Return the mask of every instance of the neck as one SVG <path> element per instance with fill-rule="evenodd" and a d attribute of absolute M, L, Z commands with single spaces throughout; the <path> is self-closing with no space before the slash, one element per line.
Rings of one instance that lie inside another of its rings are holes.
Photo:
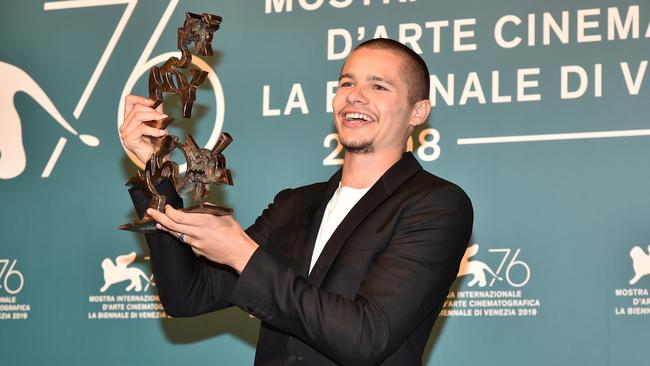
<path fill-rule="evenodd" d="M 372 186 L 388 169 L 401 159 L 402 155 L 402 150 L 395 150 L 380 154 L 372 153 L 345 153 L 344 162 L 342 172 L 341 185 L 356 188 L 364 188 Z"/>

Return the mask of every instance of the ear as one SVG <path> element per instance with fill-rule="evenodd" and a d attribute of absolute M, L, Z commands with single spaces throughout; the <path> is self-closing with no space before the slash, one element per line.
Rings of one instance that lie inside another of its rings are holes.
<path fill-rule="evenodd" d="M 416 102 L 413 107 L 411 117 L 409 124 L 411 127 L 415 127 L 424 123 L 427 119 L 429 115 L 431 108 L 431 104 L 429 99 L 427 99 Z"/>

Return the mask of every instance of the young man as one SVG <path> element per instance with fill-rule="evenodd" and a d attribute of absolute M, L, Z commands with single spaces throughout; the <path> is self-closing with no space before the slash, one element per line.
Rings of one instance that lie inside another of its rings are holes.
<path fill-rule="evenodd" d="M 423 351 L 432 327 L 456 273 L 471 233 L 473 215 L 470 200 L 459 187 L 425 171 L 410 153 L 403 153 L 406 140 L 415 127 L 425 122 L 430 111 L 428 70 L 422 59 L 410 49 L 392 40 L 379 39 L 362 43 L 351 53 L 341 72 L 339 85 L 333 102 L 334 120 L 341 142 L 346 150 L 343 168 L 328 181 L 280 192 L 253 225 L 244 231 L 233 218 L 199 214 L 189 214 L 176 210 L 182 203 L 168 183 L 159 188 L 171 204 L 164 213 L 147 211 L 159 224 L 160 234 L 148 235 L 153 269 L 165 309 L 171 316 L 191 316 L 235 305 L 260 319 L 262 323 L 255 365 L 420 365 Z M 162 118 L 163 114 L 150 108 L 151 102 L 141 97 L 128 96 L 126 118 L 120 132 L 126 147 L 142 160 L 146 160 L 151 152 L 147 137 L 165 134 L 143 125 L 142 121 Z M 132 189 L 131 194 L 140 215 L 147 206 L 147 199 L 142 192 Z"/>

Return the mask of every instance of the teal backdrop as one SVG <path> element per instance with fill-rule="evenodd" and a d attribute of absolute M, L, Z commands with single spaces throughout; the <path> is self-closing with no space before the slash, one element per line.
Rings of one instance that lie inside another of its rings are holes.
<path fill-rule="evenodd" d="M 117 131 L 124 94 L 146 94 L 147 68 L 178 50 L 176 28 L 182 25 L 185 11 L 218 13 L 224 20 L 213 41 L 215 55 L 195 62 L 215 76 L 200 89 L 192 120 L 175 122 L 172 132 L 180 136 L 190 133 L 205 146 L 213 133 L 228 131 L 236 140 L 225 152 L 236 185 L 217 188 L 209 200 L 233 207 L 237 219 L 247 227 L 280 190 L 326 179 L 338 169 L 341 157 L 328 105 L 345 56 L 360 41 L 383 35 L 400 40 L 421 54 L 431 69 L 433 110 L 427 125 L 415 131 L 408 147 L 427 170 L 463 186 L 475 206 L 475 224 L 464 262 L 423 355 L 427 365 L 647 365 L 650 322 L 650 194 L 649 86 L 647 65 L 650 54 L 650 5 L 647 1 L 423 0 L 311 0 L 205 1 L 101 0 L 55 1 L 13 0 L 0 4 L 0 365 L 252 365 L 259 323 L 237 308 L 189 319 L 169 319 L 160 306 L 143 237 L 116 229 L 135 217 L 124 183 L 138 170 L 123 150 Z M 166 98 L 166 113 L 179 117 L 178 98 Z"/>

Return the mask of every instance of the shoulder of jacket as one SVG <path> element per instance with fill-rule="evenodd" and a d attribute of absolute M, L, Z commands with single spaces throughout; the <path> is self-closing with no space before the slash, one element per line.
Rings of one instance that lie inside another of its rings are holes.
<path fill-rule="evenodd" d="M 286 188 L 279 192 L 276 196 L 276 200 L 283 200 L 287 199 L 296 200 L 306 199 L 322 192 L 326 188 L 327 182 L 319 182 L 303 186 L 291 188 Z"/>
<path fill-rule="evenodd" d="M 451 199 L 455 199 L 457 200 L 471 202 L 467 194 L 459 185 L 433 174 L 425 170 L 422 170 L 413 177 L 408 185 L 415 192 L 419 192 L 415 195 L 421 198 L 427 196 L 434 196 L 438 194 L 446 196 Z"/>

